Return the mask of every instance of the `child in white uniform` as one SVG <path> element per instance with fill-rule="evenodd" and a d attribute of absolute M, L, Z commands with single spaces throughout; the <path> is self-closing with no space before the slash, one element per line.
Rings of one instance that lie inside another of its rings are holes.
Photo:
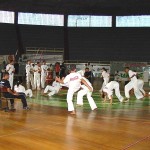
<path fill-rule="evenodd" d="M 45 88 L 46 77 L 47 73 L 48 66 L 46 65 L 46 61 L 43 61 L 43 64 L 41 66 L 41 87 L 44 88 Z"/>
<path fill-rule="evenodd" d="M 54 96 L 52 95 L 57 94 L 62 87 L 59 82 L 55 81 L 52 83 L 52 86 L 48 85 L 46 87 L 44 91 L 44 95 L 48 93 L 49 90 L 51 92 L 47 95 L 50 96 Z"/>
<path fill-rule="evenodd" d="M 37 62 L 37 65 L 34 66 L 34 85 L 36 90 L 36 87 L 39 91 L 40 89 L 40 81 L 41 81 L 40 77 L 41 69 L 40 64 L 41 63 Z"/>
<path fill-rule="evenodd" d="M 25 90 L 25 87 L 21 85 L 20 81 L 18 81 L 16 85 L 14 87 L 14 91 L 20 94 L 25 94 L 25 95 L 30 97 L 31 99 L 33 96 L 33 94 L 31 89 Z"/>
<path fill-rule="evenodd" d="M 14 74 L 15 70 L 14 65 L 14 61 L 13 60 L 6 66 L 6 70 L 9 74 L 9 81 L 11 88 L 12 90 L 13 88 Z"/>
<path fill-rule="evenodd" d="M 123 99 L 125 99 L 121 96 L 119 87 L 119 83 L 116 81 L 113 81 L 109 82 L 103 89 L 103 93 L 104 91 L 103 95 L 104 101 L 106 101 L 106 97 L 107 95 L 110 101 L 110 103 L 112 103 L 113 91 L 114 90 L 115 90 L 115 94 L 121 103 L 122 101 L 123 103 Z"/>

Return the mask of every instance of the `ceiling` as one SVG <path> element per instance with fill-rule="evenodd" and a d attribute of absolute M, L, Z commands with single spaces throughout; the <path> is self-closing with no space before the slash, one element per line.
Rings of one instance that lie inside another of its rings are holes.
<path fill-rule="evenodd" d="M 0 9 L 3 10 L 19 11 L 24 12 L 35 12 L 64 14 L 88 14 L 107 15 L 125 15 L 150 14 L 150 0 L 0 0 Z"/>

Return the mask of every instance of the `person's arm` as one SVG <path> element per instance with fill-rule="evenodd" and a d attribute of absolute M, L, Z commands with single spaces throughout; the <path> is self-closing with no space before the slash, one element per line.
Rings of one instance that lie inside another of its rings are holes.
<path fill-rule="evenodd" d="M 81 81 L 92 93 L 93 90 L 87 83 L 84 79 L 81 79 Z"/>
<path fill-rule="evenodd" d="M 18 93 L 14 92 L 9 88 L 7 88 L 7 92 L 13 95 L 18 95 Z"/>
<path fill-rule="evenodd" d="M 56 77 L 56 79 L 55 80 L 60 83 L 63 84 L 64 84 L 64 82 L 61 78 L 60 80 L 60 77 Z"/>

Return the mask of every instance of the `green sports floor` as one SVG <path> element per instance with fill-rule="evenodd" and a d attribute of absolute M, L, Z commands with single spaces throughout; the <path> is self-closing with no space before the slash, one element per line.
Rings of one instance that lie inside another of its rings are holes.
<path fill-rule="evenodd" d="M 99 110 L 112 109 L 136 109 L 144 107 L 149 107 L 150 105 L 150 97 L 146 97 L 142 100 L 136 100 L 135 96 L 133 95 L 131 95 L 131 98 L 129 102 L 125 103 L 120 103 L 118 99 L 117 99 L 115 95 L 113 97 L 113 104 L 111 105 L 108 100 L 106 103 L 103 103 L 102 99 L 98 91 L 94 91 L 92 95 L 93 98 Z M 36 91 L 32 94 L 34 94 L 34 98 L 27 98 L 27 99 L 30 104 L 33 103 L 43 105 L 52 106 L 56 107 L 65 108 L 67 109 L 67 102 L 66 100 L 67 90 L 62 89 L 58 94 L 57 94 L 51 97 L 48 97 L 42 96 L 42 91 Z M 87 99 L 85 95 L 84 98 L 84 102 L 83 109 L 86 110 L 91 110 Z M 75 94 L 73 100 L 75 108 L 76 106 L 76 100 L 77 94 Z M 125 93 L 121 92 L 122 96 L 124 96 L 124 94 Z"/>

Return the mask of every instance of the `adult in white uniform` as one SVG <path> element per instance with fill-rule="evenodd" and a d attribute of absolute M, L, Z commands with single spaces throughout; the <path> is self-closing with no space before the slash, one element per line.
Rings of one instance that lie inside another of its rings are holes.
<path fill-rule="evenodd" d="M 144 81 L 141 79 L 139 79 L 137 80 L 138 84 L 137 82 L 139 90 L 141 91 L 144 96 L 145 96 L 146 93 L 143 88 L 144 84 Z"/>
<path fill-rule="evenodd" d="M 62 87 L 59 82 L 55 81 L 52 83 L 52 86 L 48 85 L 46 87 L 44 91 L 44 94 L 46 94 L 48 93 L 49 90 L 51 92 L 47 95 L 50 96 L 54 96 L 52 95 L 57 94 Z"/>
<path fill-rule="evenodd" d="M 26 79 L 27 89 L 30 89 L 30 83 L 33 91 L 35 88 L 34 84 L 34 80 L 33 73 L 34 75 L 33 68 L 33 67 L 31 63 L 31 60 L 28 60 L 25 68 L 26 70 Z"/>
<path fill-rule="evenodd" d="M 106 96 L 107 95 L 110 100 L 110 103 L 112 103 L 113 91 L 114 90 L 115 90 L 115 94 L 121 103 L 122 101 L 123 103 L 124 98 L 121 96 L 120 92 L 119 83 L 116 81 L 112 81 L 108 83 L 107 84 L 103 89 L 104 95 Z M 104 102 L 106 100 L 105 98 Z"/>
<path fill-rule="evenodd" d="M 18 81 L 16 85 L 14 87 L 14 91 L 20 94 L 24 93 L 25 95 L 30 97 L 31 99 L 33 96 L 33 94 L 31 89 L 29 89 L 25 90 L 25 87 L 21 85 L 19 81 Z"/>
<path fill-rule="evenodd" d="M 137 99 L 139 99 L 143 98 L 143 94 L 141 93 L 139 89 L 136 75 L 137 73 L 132 71 L 131 69 L 130 71 L 128 67 L 126 67 L 125 70 L 126 73 L 128 73 L 130 82 L 129 83 L 125 85 L 125 95 L 128 100 L 129 100 L 130 97 L 129 92 L 132 88 L 134 89 L 134 93 Z"/>
<path fill-rule="evenodd" d="M 77 97 L 77 105 L 83 105 L 83 96 L 86 95 L 89 103 L 92 110 L 96 109 L 97 107 L 92 97 L 92 92 L 86 87 L 88 86 L 82 85 L 81 86 L 82 89 L 78 92 Z M 84 77 L 82 77 L 87 83 L 91 88 L 93 92 L 93 88 L 91 83 Z"/>
<path fill-rule="evenodd" d="M 43 61 L 43 64 L 41 66 L 41 87 L 44 88 L 45 88 L 46 78 L 48 66 L 46 65 L 46 61 Z"/>
<path fill-rule="evenodd" d="M 74 108 L 73 101 L 72 103 L 74 93 L 78 91 L 79 90 L 81 86 L 81 82 L 86 85 L 91 92 L 92 90 L 92 89 L 82 77 L 79 73 L 76 73 L 76 68 L 73 64 L 73 66 L 71 66 L 71 72 L 70 74 L 66 76 L 64 80 L 59 79 L 61 78 L 56 77 L 56 80 L 61 83 L 64 84 L 68 84 L 68 89 L 69 87 L 67 94 L 68 112 L 69 111 L 71 111 L 71 114 L 75 114 L 75 110 Z"/>
<path fill-rule="evenodd" d="M 100 90 L 101 93 L 103 89 L 105 86 L 106 86 L 109 81 L 110 76 L 108 72 L 107 74 L 107 70 L 104 68 L 102 68 L 102 72 L 101 76 L 103 79 L 104 80 L 102 86 Z"/>
<path fill-rule="evenodd" d="M 36 89 L 40 90 L 40 82 L 41 80 L 40 75 L 41 71 L 40 62 L 37 62 L 37 65 L 34 66 L 34 83 L 35 89 L 38 88 Z"/>
<path fill-rule="evenodd" d="M 9 74 L 9 82 L 12 90 L 13 88 L 14 74 L 15 70 L 14 65 L 14 61 L 13 60 L 11 61 L 10 62 L 6 67 L 6 70 Z"/>

